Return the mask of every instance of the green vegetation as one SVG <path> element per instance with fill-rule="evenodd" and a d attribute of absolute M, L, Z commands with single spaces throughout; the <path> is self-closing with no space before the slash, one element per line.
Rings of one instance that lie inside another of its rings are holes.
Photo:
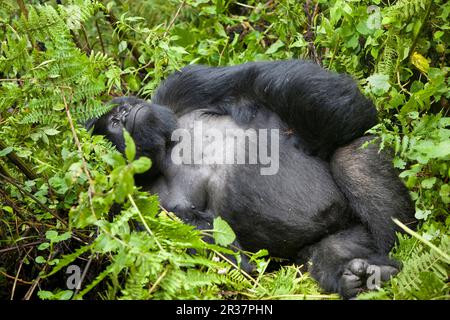
<path fill-rule="evenodd" d="M 104 102 L 115 96 L 131 94 L 149 98 L 157 85 L 170 73 L 190 63 L 229 65 L 255 60 L 297 58 L 312 59 L 328 69 L 351 74 L 359 83 L 363 91 L 376 102 L 381 122 L 370 131 L 380 136 L 383 146 L 395 149 L 394 163 L 411 192 L 420 224 L 417 234 L 401 236 L 391 255 L 403 261 L 404 270 L 378 291 L 361 294 L 360 299 L 449 299 L 450 155 L 449 78 L 450 2 L 442 0 L 280 0 L 276 1 L 180 0 L 80 0 L 46 1 L 2 0 L 0 13 L 0 298 L 83 299 L 256 299 L 279 298 L 334 299 L 338 296 L 323 293 L 314 281 L 297 266 L 287 266 L 277 271 L 267 272 L 267 252 L 261 251 L 251 256 L 258 266 L 257 274 L 251 276 L 234 268 L 224 257 L 232 251 L 226 248 L 235 236 L 224 221 L 215 221 L 214 230 L 203 232 L 215 237 L 220 245 L 210 245 L 201 240 L 202 234 L 159 207 L 157 198 L 136 188 L 133 176 L 152 165 L 149 159 L 134 160 L 134 144 L 128 137 L 126 159 L 100 137 L 91 137 L 78 123 L 107 112 Z M 83 281 L 80 288 L 66 288 L 66 268 L 71 265 L 80 266 Z M 134 221 L 144 226 L 142 232 L 132 228 Z M 187 248 L 196 248 L 196 255 L 188 254 Z"/>

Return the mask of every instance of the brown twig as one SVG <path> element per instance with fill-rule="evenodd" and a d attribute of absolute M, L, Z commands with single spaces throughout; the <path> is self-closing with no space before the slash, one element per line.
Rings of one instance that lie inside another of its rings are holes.
<path fill-rule="evenodd" d="M 56 212 L 46 206 L 38 199 L 32 194 L 26 190 L 25 190 L 23 186 L 21 186 L 19 182 L 0 173 L 0 178 L 9 183 L 15 186 L 19 191 L 27 196 L 36 202 L 37 205 L 43 210 L 49 213 L 58 220 L 65 226 L 67 227 L 67 222 L 60 217 L 59 216 Z"/>
<path fill-rule="evenodd" d="M 23 83 L 25 81 L 24 79 L 14 78 L 10 78 L 6 79 L 0 79 L 0 82 L 19 82 Z"/>
<path fill-rule="evenodd" d="M 118 23 L 118 20 L 113 13 L 107 10 L 105 6 L 104 8 L 103 5 L 100 9 L 104 14 L 109 22 L 112 28 L 115 29 L 115 25 Z M 140 54 L 138 50 L 128 41 L 127 42 L 127 47 L 131 52 L 136 61 L 139 61 Z M 123 35 L 118 38 L 123 39 Z"/>
<path fill-rule="evenodd" d="M 0 186 L 0 194 L 3 199 L 8 206 L 12 208 L 14 213 L 20 218 L 24 221 L 26 221 L 27 220 L 25 216 L 21 213 L 19 208 L 13 200 L 11 199 L 10 198 L 7 192 Z M 11 176 L 2 171 L 2 167 L 0 165 L 0 173 L 5 175 L 11 178 Z M 0 252 L 1 254 L 1 249 Z"/>
<path fill-rule="evenodd" d="M 8 177 L 11 177 L 11 175 L 7 169 L 2 165 L 0 163 L 0 173 Z M 0 192 L 1 190 L 1 185 L 0 187 Z"/>
<path fill-rule="evenodd" d="M 409 55 L 410 56 L 413 54 L 419 38 L 419 36 L 421 33 L 425 24 L 428 20 L 429 16 L 431 12 L 432 4 L 433 6 L 434 1 L 429 1 L 428 7 L 427 7 L 425 15 L 419 28 L 414 36 L 413 42 L 410 48 Z"/>
<path fill-rule="evenodd" d="M 88 195 L 91 211 L 94 217 L 96 216 L 95 211 L 93 205 L 93 201 L 92 197 L 94 193 L 94 189 L 93 186 L 94 184 L 91 176 L 85 159 L 83 153 L 81 144 L 76 133 L 73 120 L 68 106 L 63 88 L 60 88 L 63 99 L 64 104 L 66 113 L 75 143 L 77 147 L 80 159 L 82 160 L 82 166 L 85 173 L 88 179 L 89 187 L 88 191 Z"/>
<path fill-rule="evenodd" d="M 27 247 L 32 246 L 34 246 L 42 243 L 46 241 L 42 240 L 41 241 L 37 241 L 29 243 L 28 243 L 21 245 L 15 245 L 17 246 L 1 249 L 0 250 L 0 254 L 7 253 L 5 252 L 13 251 L 18 249 Z"/>
<path fill-rule="evenodd" d="M 10 152 L 6 156 L 19 170 L 26 175 L 28 179 L 33 180 L 37 178 L 38 177 L 28 165 L 21 159 L 16 155 L 14 151 Z M 0 149 L 4 149 L 7 147 L 1 140 L 0 143 Z"/>
<path fill-rule="evenodd" d="M 91 52 L 91 46 L 90 46 L 86 30 L 85 29 L 84 25 L 81 24 L 81 26 L 82 34 L 83 34 L 86 46 L 86 50 L 84 50 L 90 54 Z"/>
<path fill-rule="evenodd" d="M 163 35 L 163 37 L 166 37 L 169 31 L 170 31 L 179 15 L 181 12 L 181 10 L 184 6 L 186 2 L 186 0 L 183 0 L 180 4 L 175 14 L 171 20 L 165 31 Z"/>
<path fill-rule="evenodd" d="M 97 30 L 98 36 L 99 34 L 99 39 L 102 50 L 102 52 L 105 56 L 106 52 L 102 36 L 98 22 L 97 18 L 96 20 L 95 18 L 95 25 Z"/>
<path fill-rule="evenodd" d="M 38 276 L 33 282 L 32 286 L 29 289 L 25 295 L 23 299 L 25 300 L 29 300 L 33 294 L 33 293 L 40 281 L 42 279 L 41 274 L 44 274 L 46 272 L 49 265 L 46 263 L 42 269 L 41 273 Z M 51 260 L 51 259 L 57 255 L 58 251 L 57 249 L 53 254 L 49 254 L 47 261 Z"/>
<path fill-rule="evenodd" d="M 94 255 L 91 255 L 84 269 L 81 277 L 78 284 L 77 283 L 77 288 L 74 294 L 73 293 L 74 298 L 78 293 L 84 280 L 88 270 L 89 270 L 91 264 L 94 257 Z"/>
<path fill-rule="evenodd" d="M 164 278 L 168 271 L 167 267 L 163 272 L 157 279 L 153 285 L 151 286 L 148 293 L 150 294 L 148 295 L 151 295 L 157 287 L 163 278 Z"/>
<path fill-rule="evenodd" d="M 20 212 L 19 208 L 13 201 L 13 200 L 8 197 L 8 195 L 4 189 L 0 187 L 0 193 L 3 198 L 9 206 L 13 208 L 14 212 L 23 220 L 21 221 L 26 221 L 28 225 L 32 226 L 39 233 L 38 229 L 36 229 L 35 224 L 36 224 L 48 227 L 55 227 L 52 225 L 43 223 L 42 221 L 37 221 L 36 217 L 32 215 L 28 217 L 24 217 Z M 72 238 L 80 242 L 81 243 L 86 244 L 90 237 L 83 234 L 76 230 L 72 230 L 73 234 L 72 233 Z M 18 248 L 25 247 L 33 245 L 42 243 L 44 241 L 38 241 L 40 242 L 35 242 L 28 244 L 23 245 L 9 248 L 0 249 L 0 253 L 7 252 Z M 36 222 L 29 221 L 33 220 Z"/>
<path fill-rule="evenodd" d="M 26 18 L 28 17 L 28 11 L 23 0 L 17 0 L 18 5 L 20 8 L 20 9 Z"/>
<path fill-rule="evenodd" d="M 304 36 L 305 39 L 308 43 L 309 55 L 312 60 L 321 66 L 321 60 L 314 44 L 315 34 L 314 32 L 315 18 L 318 14 L 319 8 L 319 2 L 316 2 L 311 14 L 310 8 L 311 0 L 307 0 L 303 6 L 304 10 L 307 17 L 307 31 Z"/>
<path fill-rule="evenodd" d="M 334 46 L 332 55 L 329 63 L 327 68 L 330 70 L 332 69 L 332 67 L 336 54 L 338 45 L 340 41 L 340 36 L 338 35 L 337 37 L 335 46 Z"/>
<path fill-rule="evenodd" d="M 22 258 L 22 259 L 19 266 L 18 270 L 14 279 L 13 287 L 12 288 L 10 301 L 11 300 L 15 299 L 14 298 L 15 289 L 19 278 L 18 278 L 24 262 L 25 258 Z M 25 255 L 26 256 L 28 256 L 30 252 L 33 248 L 30 248 Z"/>
<path fill-rule="evenodd" d="M 12 279 L 12 280 L 16 279 L 16 277 L 10 275 L 0 270 L 0 274 L 1 274 L 7 278 Z M 17 278 L 17 283 L 18 282 L 24 284 L 30 285 L 34 283 L 32 282 L 26 281 L 19 278 Z"/>
<path fill-rule="evenodd" d="M 73 40 L 74 40 L 75 45 L 82 51 L 86 53 L 86 55 L 89 55 L 90 53 L 81 43 L 77 36 L 73 30 L 70 31 Z"/>

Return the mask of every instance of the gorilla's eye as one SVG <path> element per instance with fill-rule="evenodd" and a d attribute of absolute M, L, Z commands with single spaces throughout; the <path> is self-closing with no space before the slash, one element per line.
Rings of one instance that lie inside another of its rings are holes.
<path fill-rule="evenodd" d="M 115 114 L 111 119 L 112 125 L 112 127 L 116 127 L 117 126 L 121 123 L 125 123 L 127 117 L 129 113 L 129 112 L 128 108 L 124 107 L 122 107 L 118 109 L 118 110 Z"/>
<path fill-rule="evenodd" d="M 118 118 L 114 117 L 113 117 L 111 121 L 112 121 L 112 127 L 116 127 L 120 122 L 120 120 Z"/>
<path fill-rule="evenodd" d="M 124 122 L 126 119 L 129 113 L 129 109 L 127 108 L 121 108 L 121 110 L 120 108 L 116 117 L 121 121 Z"/>

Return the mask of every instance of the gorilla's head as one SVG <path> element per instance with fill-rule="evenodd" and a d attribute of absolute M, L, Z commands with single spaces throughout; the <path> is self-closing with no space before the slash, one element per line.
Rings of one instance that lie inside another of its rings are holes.
<path fill-rule="evenodd" d="M 153 176 L 160 172 L 165 161 L 167 151 L 171 143 L 171 133 L 176 129 L 177 123 L 176 117 L 172 111 L 166 107 L 154 104 L 151 104 L 144 100 L 134 97 L 118 97 L 109 102 L 115 105 L 108 113 L 97 119 L 92 120 L 87 123 L 87 129 L 93 128 L 93 134 L 104 136 L 115 145 L 118 150 L 123 153 L 125 149 L 125 144 L 123 134 L 123 127 L 127 130 L 133 138 L 136 145 L 136 158 L 143 156 L 149 157 L 152 161 L 152 167 L 146 175 Z"/>

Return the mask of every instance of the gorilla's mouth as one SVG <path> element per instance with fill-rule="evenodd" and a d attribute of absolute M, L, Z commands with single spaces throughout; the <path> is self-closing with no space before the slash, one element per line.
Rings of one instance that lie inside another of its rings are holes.
<path fill-rule="evenodd" d="M 139 112 L 142 108 L 146 107 L 145 104 L 141 104 L 133 107 L 131 109 L 126 122 L 125 127 L 130 134 L 131 135 L 133 136 L 135 128 L 136 119 Z"/>

